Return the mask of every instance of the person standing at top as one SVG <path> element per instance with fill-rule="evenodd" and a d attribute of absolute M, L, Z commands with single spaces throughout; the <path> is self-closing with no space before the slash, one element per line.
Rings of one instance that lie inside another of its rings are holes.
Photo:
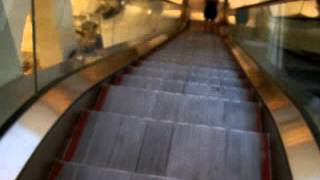
<path fill-rule="evenodd" d="M 210 30 L 210 26 L 213 30 L 215 30 L 215 26 L 214 21 L 218 14 L 218 1 L 216 0 L 206 0 L 206 2 L 204 10 L 204 15 L 205 19 L 204 28 L 205 30 L 209 27 Z"/>

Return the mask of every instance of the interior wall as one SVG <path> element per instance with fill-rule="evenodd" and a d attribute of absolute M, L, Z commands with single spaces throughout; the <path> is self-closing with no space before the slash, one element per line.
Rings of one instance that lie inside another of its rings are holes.
<path fill-rule="evenodd" d="M 16 49 L 19 50 L 21 49 L 21 44 L 23 37 L 24 26 L 25 24 L 26 18 L 29 13 L 30 9 L 30 1 L 28 0 L 1 0 L 3 1 L 6 15 L 10 28 L 11 33 L 15 44 Z M 18 53 L 19 58 L 22 59 L 22 57 L 20 53 Z"/>
<path fill-rule="evenodd" d="M 59 63 L 67 58 L 72 50 L 77 47 L 73 25 L 73 18 L 72 13 L 71 0 L 35 0 L 36 10 L 37 43 L 38 51 L 38 60 L 40 68 L 45 68 Z M 9 63 L 15 66 L 8 69 L 14 69 L 14 71 L 20 73 L 13 73 L 13 70 L 9 73 L 5 74 L 15 74 L 16 77 L 22 74 L 22 68 L 25 62 L 32 63 L 32 28 L 30 18 L 31 1 L 27 0 L 0 0 L 2 8 L 0 10 L 4 14 L 0 16 L 0 30 L 6 28 L 10 33 L 10 35 L 1 34 L 2 43 L 7 38 L 11 37 L 14 44 L 10 49 L 14 49 L 15 56 L 18 58 L 7 60 L 8 61 L 13 61 Z M 9 49 L 10 44 L 7 41 L 6 45 Z M 5 57 L 2 53 L 1 57 Z"/>
<path fill-rule="evenodd" d="M 59 63 L 67 58 L 70 53 L 76 46 L 75 33 L 73 27 L 73 19 L 71 6 L 71 2 L 68 0 L 36 0 L 35 6 L 37 11 L 36 14 L 37 46 L 37 52 L 39 64 L 41 68 L 46 68 L 54 65 Z"/>

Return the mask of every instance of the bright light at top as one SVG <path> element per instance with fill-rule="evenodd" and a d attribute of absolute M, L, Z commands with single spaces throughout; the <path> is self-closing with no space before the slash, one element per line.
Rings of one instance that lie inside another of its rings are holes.
<path fill-rule="evenodd" d="M 251 5 L 256 4 L 263 2 L 269 1 L 271 0 L 229 0 L 230 7 L 233 8 L 239 8 L 239 7 Z M 224 2 L 224 0 L 219 0 L 220 2 Z"/>
<path fill-rule="evenodd" d="M 128 12 L 135 13 L 141 13 L 142 12 L 142 8 L 138 6 L 130 5 L 128 4 L 124 7 L 126 8 Z"/>
<path fill-rule="evenodd" d="M 284 4 L 274 5 L 270 7 L 270 10 L 273 16 L 292 16 L 301 15 L 312 18 L 314 17 L 318 17 L 319 16 L 319 12 L 317 9 L 317 5 L 315 1 L 299 1 L 297 2 L 289 2 Z"/>
<path fill-rule="evenodd" d="M 182 4 L 183 2 L 183 0 L 167 0 L 178 4 Z"/>
<path fill-rule="evenodd" d="M 204 21 L 204 16 L 202 12 L 192 12 L 191 15 L 191 19 L 195 21 Z"/>
<path fill-rule="evenodd" d="M 161 16 L 169 17 L 176 18 L 180 17 L 182 12 L 180 11 L 182 10 L 163 10 L 161 14 Z"/>

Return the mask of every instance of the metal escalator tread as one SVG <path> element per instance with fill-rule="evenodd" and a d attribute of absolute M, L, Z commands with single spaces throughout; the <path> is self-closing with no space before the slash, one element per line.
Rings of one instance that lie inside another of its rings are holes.
<path fill-rule="evenodd" d="M 174 74 L 174 73 L 183 75 L 199 77 L 208 78 L 221 78 L 222 80 L 227 79 L 227 81 L 229 79 L 243 81 L 245 80 L 239 77 L 240 73 L 232 71 L 221 71 L 215 70 L 211 68 L 207 69 L 206 68 L 190 67 L 183 67 L 183 68 L 179 66 L 178 67 L 174 66 L 170 66 L 166 67 L 167 66 L 161 67 L 162 66 L 157 67 L 151 66 L 147 64 L 147 65 L 140 66 L 138 69 L 133 69 L 137 72 L 163 72 L 170 73 Z"/>
<path fill-rule="evenodd" d="M 255 131 L 257 126 L 256 104 L 252 102 L 239 101 L 237 102 L 211 97 L 190 95 L 148 90 L 130 87 L 118 86 L 110 86 L 109 93 L 102 107 L 102 111 L 142 117 L 149 117 L 158 119 L 192 123 L 197 124 L 202 124 L 212 126 L 218 126 L 228 128 L 231 126 L 233 128 L 250 131 Z M 236 122 L 236 125 L 231 123 Z"/>
<path fill-rule="evenodd" d="M 157 90 L 170 92 L 175 93 L 182 93 L 184 90 L 186 82 L 181 80 L 169 80 L 158 78 L 152 77 L 148 77 L 137 75 L 124 75 L 123 78 L 121 85 L 126 86 L 128 86 L 140 88 L 152 90 Z"/>
<path fill-rule="evenodd" d="M 196 75 L 192 74 L 174 71 L 166 70 L 151 68 L 138 68 L 134 70 L 134 74 L 142 76 L 152 77 L 173 80 L 189 81 L 194 82 L 203 83 L 207 84 L 218 85 L 234 87 L 246 87 L 246 82 L 236 78 L 222 78 L 218 76 L 208 76 L 210 77 Z"/>
<path fill-rule="evenodd" d="M 174 124 L 170 123 L 148 122 L 143 143 L 142 147 L 141 145 L 140 157 L 138 162 L 136 171 L 140 173 L 151 174 L 161 175 L 165 175 L 166 173 L 167 160 L 169 155 L 168 153 L 170 149 L 171 143 L 172 134 L 174 133 Z"/>
<path fill-rule="evenodd" d="M 230 131 L 226 131 L 222 129 L 198 128 L 194 128 L 191 126 L 179 126 L 174 135 L 167 172 L 168 176 L 189 180 L 198 179 L 203 179 L 207 180 L 212 179 L 227 179 L 250 180 L 261 179 L 260 166 L 259 158 L 261 158 L 261 143 L 255 139 L 259 139 L 259 135 L 244 132 Z M 236 143 L 232 142 L 234 137 L 249 139 L 254 141 L 239 141 Z M 237 153 L 247 153 L 252 154 L 251 158 L 245 155 L 246 159 L 240 157 L 236 157 Z M 230 173 L 236 176 L 234 178 L 230 178 Z M 234 167 L 239 167 L 239 169 L 235 169 Z"/>
<path fill-rule="evenodd" d="M 166 63 L 155 61 L 145 61 L 144 60 L 143 65 L 141 68 L 145 67 L 154 68 L 158 68 L 173 69 L 180 72 L 183 71 L 190 71 L 195 73 L 199 73 L 199 72 L 204 74 L 207 76 L 215 76 L 215 75 L 227 77 L 237 77 L 242 74 L 241 73 L 241 72 L 234 70 L 227 70 L 219 68 L 215 68 L 201 67 L 192 65 L 188 65 L 173 63 Z"/>
<path fill-rule="evenodd" d="M 166 56 L 165 57 L 162 53 L 161 55 L 154 55 L 150 57 L 149 58 L 150 61 L 155 61 L 169 63 L 185 64 L 190 65 L 194 65 L 203 67 L 218 68 L 230 70 L 237 70 L 239 69 L 235 64 L 227 62 L 213 62 L 211 58 L 211 60 L 195 61 L 193 60 L 198 57 L 189 56 L 191 57 L 179 56 L 174 57 L 176 56 L 170 54 Z"/>
<path fill-rule="evenodd" d="M 190 51 L 194 51 L 190 54 L 187 52 L 181 51 L 181 53 L 174 48 L 174 50 L 161 50 L 154 53 L 150 56 L 147 59 L 152 61 L 154 60 L 162 62 L 172 62 L 181 63 L 181 62 L 189 64 L 191 63 L 194 64 L 201 66 L 206 65 L 212 65 L 212 67 L 216 66 L 219 67 L 224 66 L 222 65 L 229 66 L 232 70 L 233 68 L 237 69 L 236 63 L 234 61 L 227 58 L 217 56 L 214 52 L 213 52 L 211 56 L 204 55 L 198 52 L 198 48 L 195 52 L 194 49 L 195 48 L 190 48 Z M 212 62 L 212 57 L 216 58 L 214 62 Z M 197 58 L 201 60 L 195 61 L 193 60 Z"/>
<path fill-rule="evenodd" d="M 125 86 L 154 90 L 165 91 L 175 93 L 182 93 L 194 95 L 206 96 L 219 97 L 223 99 L 232 100 L 241 100 L 245 101 L 250 99 L 250 93 L 246 89 L 242 88 L 225 86 L 217 85 L 210 85 L 203 83 L 190 82 L 186 81 L 178 80 L 170 80 L 152 77 L 148 77 L 137 75 L 129 75 L 124 76 L 122 81 L 122 85 Z"/>
<path fill-rule="evenodd" d="M 59 162 L 62 164 L 63 168 L 56 177 L 55 179 L 58 180 L 177 180 L 179 179 L 160 176 L 141 174 L 127 171 L 107 168 L 97 167 L 93 166 L 89 166 L 82 164 L 66 162 Z"/>
<path fill-rule="evenodd" d="M 240 180 L 258 180 L 263 179 L 264 159 L 268 151 L 264 145 L 267 135 L 259 132 L 258 126 L 260 124 L 258 104 L 252 100 L 248 82 L 237 64 L 230 56 L 219 38 L 209 33 L 204 33 L 201 28 L 192 25 L 189 29 L 161 48 L 146 57 L 142 63 L 136 63 L 128 68 L 127 74 L 118 77 L 116 85 L 104 85 L 105 97 L 98 99 L 99 108 L 94 111 L 88 110 L 83 131 L 80 136 L 72 135 L 70 141 L 78 137 L 76 147 L 65 147 L 65 154 L 72 148 L 73 152 L 69 158 L 63 158 L 58 162 L 62 165 L 55 178 L 61 180 L 87 180 L 91 179 L 130 180 L 209 180 L 213 179 Z"/>
<path fill-rule="evenodd" d="M 260 138 L 263 134 L 250 132 L 234 130 L 228 130 L 221 128 L 195 125 L 183 123 L 163 122 L 152 119 L 144 118 L 108 113 L 91 112 L 90 120 L 96 120 L 96 129 L 89 141 L 86 141 L 85 151 L 81 151 L 86 158 L 81 161 L 75 163 L 90 166 L 94 172 L 102 168 L 122 170 L 138 173 L 172 177 L 186 180 L 201 179 L 205 180 L 214 179 L 229 179 L 230 171 L 240 180 L 260 179 L 260 160 L 262 156 Z M 102 146 L 113 148 L 113 151 L 101 151 Z M 114 122 L 118 121 L 118 127 L 115 127 L 114 123 L 108 123 L 109 121 Z M 60 173 L 66 176 L 75 176 L 68 173 Z M 99 156 L 102 158 L 93 160 L 93 156 Z M 110 135 L 109 131 L 113 128 L 112 133 L 116 135 Z M 79 172 L 78 174 L 89 174 L 91 173 Z M 240 152 L 244 157 L 238 157 Z M 247 173 L 253 170 L 257 170 L 253 173 Z M 115 159 L 118 160 L 115 167 Z M 130 169 L 127 165 L 131 165 Z"/>

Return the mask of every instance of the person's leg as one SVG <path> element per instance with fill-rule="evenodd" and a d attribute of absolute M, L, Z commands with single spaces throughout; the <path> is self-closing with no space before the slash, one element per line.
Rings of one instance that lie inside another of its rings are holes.
<path fill-rule="evenodd" d="M 214 33 L 216 33 L 216 28 L 214 19 L 211 20 L 211 26 L 210 24 L 211 28 L 211 31 Z"/>
<path fill-rule="evenodd" d="M 214 20 L 210 19 L 208 21 L 208 30 L 211 31 L 212 31 L 212 25 L 213 21 Z"/>
<path fill-rule="evenodd" d="M 209 30 L 210 32 L 210 19 L 206 19 L 205 24 L 205 31 Z"/>
<path fill-rule="evenodd" d="M 204 31 L 206 31 L 207 27 L 207 18 L 205 18 L 204 23 Z"/>
<path fill-rule="evenodd" d="M 211 33 L 212 31 L 215 35 L 216 34 L 218 29 L 217 28 L 217 24 L 215 23 L 215 19 L 212 19 L 210 22 L 210 27 Z"/>

